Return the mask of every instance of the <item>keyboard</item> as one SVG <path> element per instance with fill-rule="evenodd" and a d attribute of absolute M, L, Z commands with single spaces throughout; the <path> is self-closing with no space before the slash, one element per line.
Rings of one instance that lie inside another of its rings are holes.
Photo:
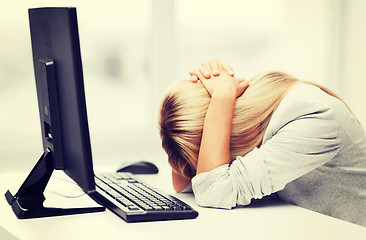
<path fill-rule="evenodd" d="M 95 181 L 97 189 L 98 197 L 97 197 L 104 206 L 126 221 L 127 222 L 137 222 L 150 221 L 167 220 L 190 219 L 196 218 L 199 213 L 187 204 L 175 197 L 164 193 L 157 189 L 140 180 L 134 174 L 125 172 L 123 173 L 101 174 L 95 175 Z"/>

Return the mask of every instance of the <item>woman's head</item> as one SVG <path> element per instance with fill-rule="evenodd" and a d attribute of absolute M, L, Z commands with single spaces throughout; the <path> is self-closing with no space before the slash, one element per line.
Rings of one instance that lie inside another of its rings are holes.
<path fill-rule="evenodd" d="M 160 133 L 162 140 L 162 146 L 167 153 L 170 165 L 178 172 L 188 178 L 192 178 L 195 174 L 203 127 L 205 117 L 210 101 L 210 96 L 205 89 L 200 83 L 191 83 L 188 79 L 175 83 L 164 96 L 160 111 Z M 237 99 L 234 112 L 230 144 L 231 162 L 237 156 L 243 156 L 255 147 L 259 146 L 269 122 L 270 118 L 282 99 L 290 88 L 298 81 L 287 74 L 276 72 L 272 72 L 253 78 L 250 82 L 250 87 Z"/>
<path fill-rule="evenodd" d="M 168 156 L 169 162 L 174 169 L 188 177 L 193 177 L 195 174 L 195 163 L 197 161 L 204 120 L 210 100 L 210 96 L 201 84 L 193 83 L 187 80 L 183 80 L 176 83 L 171 87 L 165 96 L 161 105 L 160 114 L 160 133 L 162 140 L 162 145 Z"/>

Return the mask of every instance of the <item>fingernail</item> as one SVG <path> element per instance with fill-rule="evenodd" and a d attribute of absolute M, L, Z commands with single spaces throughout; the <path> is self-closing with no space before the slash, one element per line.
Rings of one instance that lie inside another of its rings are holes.
<path fill-rule="evenodd" d="M 213 73 L 213 75 L 219 75 L 220 74 L 218 70 L 214 70 Z"/>
<path fill-rule="evenodd" d="M 233 71 L 229 71 L 229 75 L 232 75 L 233 77 L 234 73 Z"/>
<path fill-rule="evenodd" d="M 211 76 L 212 75 L 208 72 L 207 72 L 204 74 L 205 78 L 210 78 Z"/>

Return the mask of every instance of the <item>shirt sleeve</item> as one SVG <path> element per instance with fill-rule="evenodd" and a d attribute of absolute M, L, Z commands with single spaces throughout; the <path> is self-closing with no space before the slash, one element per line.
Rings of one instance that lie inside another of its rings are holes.
<path fill-rule="evenodd" d="M 339 136 L 339 124 L 329 108 L 302 115 L 297 118 L 287 122 L 269 139 L 259 148 L 255 148 L 245 156 L 238 156 L 230 165 L 226 164 L 214 169 L 209 172 L 198 174 L 192 180 L 193 190 L 196 201 L 200 206 L 223 208 L 229 209 L 238 205 L 246 205 L 250 203 L 252 198 L 259 199 L 265 196 L 283 189 L 287 184 L 331 160 L 339 151 L 341 143 Z"/>

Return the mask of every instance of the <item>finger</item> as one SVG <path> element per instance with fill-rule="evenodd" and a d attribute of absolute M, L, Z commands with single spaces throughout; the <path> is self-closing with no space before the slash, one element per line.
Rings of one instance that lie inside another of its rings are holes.
<path fill-rule="evenodd" d="M 198 79 L 196 75 L 191 75 L 190 81 L 193 83 L 197 83 L 198 81 Z"/>
<path fill-rule="evenodd" d="M 199 70 L 193 70 L 189 72 L 190 75 L 195 76 L 200 80 L 206 79 L 205 78 L 201 73 Z"/>
<path fill-rule="evenodd" d="M 245 89 L 249 87 L 250 85 L 250 83 L 249 82 L 244 80 L 244 81 L 239 84 L 241 86 Z"/>
<path fill-rule="evenodd" d="M 199 70 L 202 75 L 203 76 L 208 79 L 211 77 L 212 72 L 210 67 L 209 62 L 203 62 L 200 67 Z"/>
<path fill-rule="evenodd" d="M 241 83 L 245 81 L 245 79 L 243 78 L 237 78 L 238 82 Z"/>
<path fill-rule="evenodd" d="M 197 76 L 200 81 L 200 82 L 209 94 L 211 97 L 211 94 L 208 88 L 207 87 L 207 83 L 211 81 L 211 80 L 206 79 L 201 73 L 199 70 L 194 70 L 189 73 L 196 76 Z"/>
<path fill-rule="evenodd" d="M 190 79 L 192 83 L 194 83 L 198 82 L 199 79 L 203 79 L 205 78 L 201 73 L 199 70 L 192 70 L 188 73 L 192 76 L 191 77 Z"/>
<path fill-rule="evenodd" d="M 249 86 L 249 83 L 245 81 L 240 83 L 238 88 L 237 89 L 237 97 L 240 97 L 245 91 Z"/>
<path fill-rule="evenodd" d="M 222 66 L 221 59 L 214 59 L 209 62 L 209 63 L 212 73 L 213 76 L 219 76 L 222 69 Z"/>
<path fill-rule="evenodd" d="M 227 72 L 229 75 L 234 76 L 234 71 L 231 66 L 227 63 L 226 62 L 222 64 L 223 68 L 223 70 Z"/>
<path fill-rule="evenodd" d="M 249 82 L 245 81 L 243 82 L 242 82 L 239 84 L 238 95 L 239 96 L 244 93 L 244 92 L 249 86 Z"/>

